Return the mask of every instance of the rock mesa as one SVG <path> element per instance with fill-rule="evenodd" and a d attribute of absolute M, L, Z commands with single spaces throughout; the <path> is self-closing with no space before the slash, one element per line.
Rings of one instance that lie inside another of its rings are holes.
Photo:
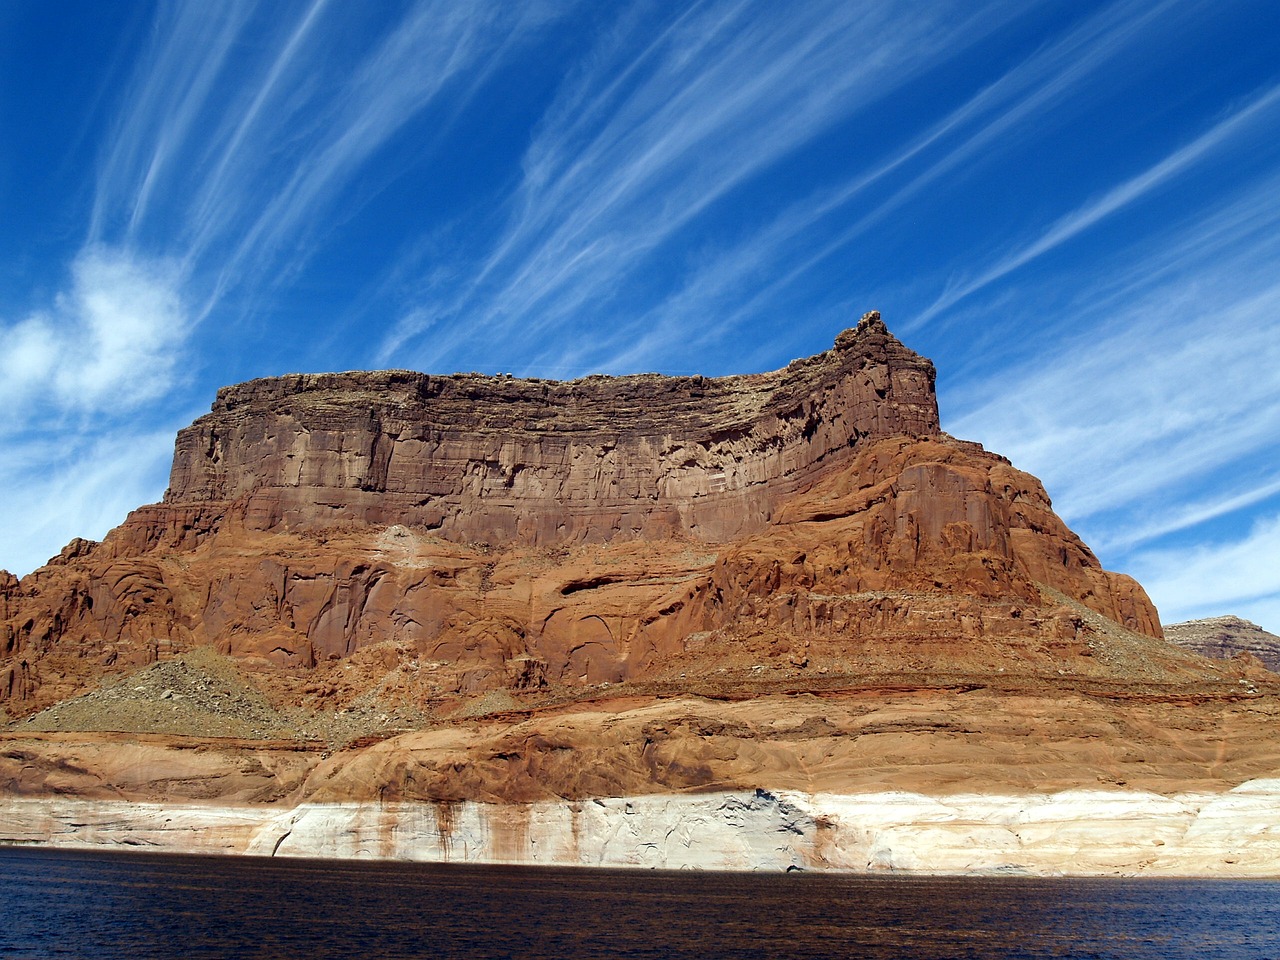
<path fill-rule="evenodd" d="M 4 638 L 0 693 L 12 713 L 23 714 L 80 691 L 105 674 L 208 644 L 248 661 L 306 670 L 392 640 L 434 666 L 426 697 L 663 677 L 677 664 L 687 676 L 750 662 L 847 671 L 851 654 L 891 670 L 951 660 L 967 669 L 995 669 L 990 648 L 975 661 L 968 640 L 1018 641 L 1022 664 L 1088 652 L 1088 629 L 1077 610 L 1047 596 L 1046 589 L 1132 631 L 1159 637 L 1157 614 L 1136 582 L 1108 572 L 1056 516 L 1040 483 L 999 457 L 940 432 L 932 364 L 899 343 L 872 312 L 824 353 L 771 373 L 713 379 L 646 375 L 558 382 L 474 375 L 432 376 L 401 371 L 288 376 L 221 389 L 211 411 L 179 434 L 165 501 L 136 511 L 101 544 L 77 540 L 31 577 L 0 583 Z"/>
<path fill-rule="evenodd" d="M 29 577 L 0 576 L 0 842 L 154 844 L 164 849 L 575 863 L 961 871 L 1277 873 L 1277 845 L 1258 842 L 1242 860 L 1233 837 L 1276 833 L 1278 680 L 1252 660 L 1212 661 L 1165 641 L 1153 606 L 1134 580 L 1108 572 L 1056 515 L 1041 483 L 998 456 L 940 431 L 932 364 L 897 342 L 873 312 L 823 353 L 770 373 L 725 377 L 593 377 L 567 382 L 396 371 L 279 377 L 222 389 L 208 414 L 180 433 L 164 501 L 137 509 L 100 543 L 77 540 Z"/>

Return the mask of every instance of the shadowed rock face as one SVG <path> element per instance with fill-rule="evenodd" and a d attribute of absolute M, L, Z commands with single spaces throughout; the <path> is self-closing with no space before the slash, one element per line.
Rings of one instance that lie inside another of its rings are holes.
<path fill-rule="evenodd" d="M 1093 554 L 1056 516 L 1040 483 L 1001 458 L 939 432 L 932 365 L 894 340 L 876 314 L 868 314 L 829 351 L 772 373 L 724 378 L 594 377 L 568 383 L 462 375 L 438 377 L 402 372 L 290 376 L 222 389 L 211 413 L 180 433 L 165 502 L 138 509 L 100 545 L 76 540 L 48 565 L 20 581 L 0 579 L 0 696 L 11 713 L 28 713 L 86 689 L 101 676 L 207 644 L 246 662 L 314 672 L 380 644 L 396 651 L 382 667 L 407 703 L 483 693 L 696 677 L 727 695 L 768 668 L 803 688 L 805 677 L 910 672 L 1102 677 L 1149 670 L 1153 679 L 1202 674 L 1186 655 L 1095 656 L 1110 629 L 1160 637 L 1156 612 L 1137 583 L 1102 570 Z M 328 680 L 296 696 L 342 696 Z"/>
<path fill-rule="evenodd" d="M 890 336 L 877 314 L 870 314 L 829 351 L 772 373 L 716 379 L 647 375 L 559 382 L 473 375 L 433 376 L 402 371 L 288 376 L 221 389 L 212 412 L 179 434 L 166 505 L 154 522 L 190 504 L 197 511 L 217 503 L 253 530 L 314 529 L 349 522 L 422 528 L 457 542 L 544 544 L 679 535 L 720 543 L 762 528 L 780 502 L 818 475 L 847 463 L 859 441 L 889 436 L 933 436 L 939 433 L 933 366 Z M 166 535 L 148 526 L 147 538 L 162 541 Z"/>

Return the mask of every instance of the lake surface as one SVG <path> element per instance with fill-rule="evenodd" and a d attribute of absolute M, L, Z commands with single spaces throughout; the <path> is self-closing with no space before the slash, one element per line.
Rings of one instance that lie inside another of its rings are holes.
<path fill-rule="evenodd" d="M 74 852 L 0 847 L 0 958 L 316 958 L 677 958 L 998 958 L 1280 958 L 1280 881 L 1082 880 L 856 877 L 811 874 L 737 874 L 499 867 Z"/>

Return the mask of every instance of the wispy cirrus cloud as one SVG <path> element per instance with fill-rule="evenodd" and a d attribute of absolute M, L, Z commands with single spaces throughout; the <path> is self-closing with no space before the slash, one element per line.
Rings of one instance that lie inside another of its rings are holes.
<path fill-rule="evenodd" d="M 1078 524 L 1115 510 L 1130 509 L 1132 518 L 1144 518 L 1143 506 L 1236 463 L 1274 451 L 1280 432 L 1280 339 L 1276 335 L 1280 286 L 1265 287 L 1240 300 L 1227 300 L 1229 285 L 1197 289 L 1204 276 L 1180 289 L 1142 299 L 1070 343 L 1008 372 L 973 381 L 949 397 L 954 412 L 946 427 L 958 435 L 978 439 L 1044 479 L 1061 513 Z M 1136 541 L 1123 520 L 1109 520 L 1113 527 L 1096 538 L 1104 544 Z M 1254 502 L 1231 485 L 1220 486 L 1220 501 Z M 1187 521 L 1222 513 L 1210 504 L 1183 513 Z M 1265 489 L 1275 477 L 1256 484 Z M 1149 535 L 1166 526 L 1157 522 Z"/>
<path fill-rule="evenodd" d="M 1280 514 L 1261 518 L 1244 537 L 1219 543 L 1205 544 L 1197 547 L 1149 551 L 1135 558 L 1132 569 L 1153 596 L 1162 598 L 1161 613 L 1166 623 L 1232 612 L 1273 626 L 1280 611 Z"/>
<path fill-rule="evenodd" d="M 1097 549 L 1105 562 L 1139 576 L 1167 621 L 1231 612 L 1268 618 L 1280 605 L 1271 571 L 1278 569 L 1266 523 L 1241 533 L 1237 520 L 1212 533 L 1216 520 L 1273 512 L 1280 495 L 1280 287 L 1273 267 L 1280 255 L 1280 183 L 1272 176 L 1242 186 L 1231 198 L 1189 215 L 1179 229 L 1151 239 L 1085 275 L 1073 273 L 1041 283 L 1026 296 L 1032 302 L 1062 302 L 1059 316 L 991 318 L 990 323 L 1052 345 L 1000 370 L 991 369 L 944 391 L 944 424 L 952 433 L 978 439 L 1044 480 L 1060 513 Z M 1056 331 L 1075 329 L 1064 339 L 1038 331 L 1037 324 Z M 1067 298 L 1051 285 L 1076 284 Z"/>
<path fill-rule="evenodd" d="M 13 493 L 0 513 L 0 527 L 7 542 L 47 545 L 6 551 L 4 563 L 23 571 L 46 557 L 49 536 L 100 535 L 130 507 L 159 496 L 178 408 L 189 413 L 189 404 L 174 395 L 179 370 L 190 369 L 200 325 L 232 290 L 241 291 L 240 311 L 306 264 L 333 226 L 395 175 L 371 163 L 409 123 L 434 106 L 445 116 L 457 111 L 521 40 L 563 9 L 558 4 L 479 5 L 430 0 L 405 4 L 394 18 L 321 0 L 282 6 L 230 0 L 221 4 L 158 4 L 147 43 L 105 129 L 83 241 L 69 257 L 65 283 L 42 308 L 0 323 L 5 349 L 0 355 L 0 428 L 9 462 L 0 479 Z"/>
<path fill-rule="evenodd" d="M 124 412 L 164 392 L 172 385 L 178 358 L 174 349 L 184 341 L 190 321 L 181 293 L 182 274 L 172 261 L 137 258 L 114 249 L 94 246 L 82 251 L 71 267 L 68 289 L 46 308 L 11 323 L 0 324 L 0 335 L 6 346 L 0 357 L 0 435 L 27 425 L 35 418 L 46 419 L 88 412 Z"/>
<path fill-rule="evenodd" d="M 473 89 L 501 62 L 501 53 L 521 28 L 536 20 L 537 5 L 504 7 L 456 4 L 442 1 L 416 6 L 364 59 L 320 112 L 316 136 L 270 187 L 269 196 L 261 206 L 241 211 L 253 214 L 247 223 L 237 223 L 241 236 L 230 251 L 219 282 L 220 289 L 235 281 L 246 268 L 260 275 L 263 262 L 279 267 L 277 257 L 287 247 L 305 246 L 313 234 L 324 234 L 322 211 L 331 208 L 335 198 L 399 131 L 448 92 L 447 113 L 461 108 L 468 88 Z M 306 255 L 290 251 L 284 271 L 295 268 Z M 264 154 L 259 145 L 251 155 L 258 159 Z"/>
<path fill-rule="evenodd" d="M 748 6 L 724 4 L 706 15 L 712 30 L 688 13 L 637 54 L 621 43 L 594 58 L 596 69 L 564 92 L 526 155 L 525 176 L 511 221 L 463 287 L 411 306 L 377 354 L 386 363 L 402 345 L 432 327 L 431 347 L 417 354 L 418 363 L 433 365 L 486 327 L 519 338 L 572 320 L 589 304 L 608 315 L 622 275 L 643 268 L 647 256 L 737 185 L 818 130 L 857 112 L 891 87 L 936 66 L 1008 21 L 979 7 L 955 25 L 921 21 L 918 35 L 901 35 L 906 54 L 877 33 L 874 15 L 865 22 L 838 16 L 796 24 L 776 38 L 785 55 L 762 43 L 737 20 Z M 853 249 L 902 206 L 949 176 L 995 160 L 1053 122 L 1051 112 L 1114 77 L 1127 56 L 1180 25 L 1188 6 L 1167 0 L 1162 3 L 1123 2 L 1108 5 L 1014 66 L 913 137 L 880 156 L 877 145 L 862 145 L 849 159 L 847 180 L 819 188 L 777 213 L 764 212 L 731 242 L 719 237 L 651 304 L 628 303 L 625 325 L 602 324 L 588 345 L 529 355 L 536 371 L 563 374 L 588 367 L 624 370 L 648 362 L 674 340 L 686 345 L 691 325 L 706 342 L 778 307 L 780 294 L 824 262 Z M 707 68 L 690 88 L 689 116 L 680 115 L 683 91 L 651 114 L 629 100 L 630 85 L 651 84 L 655 91 L 686 90 L 678 70 L 662 70 L 662 58 L 683 31 L 691 32 L 711 51 L 731 45 L 739 59 L 729 65 L 686 54 L 675 59 Z M 789 88 L 754 65 L 756 57 L 790 75 L 799 61 L 816 72 L 823 69 L 822 52 L 849 48 L 844 28 L 881 53 L 863 65 L 825 64 L 825 70 L 846 69 L 845 91 L 828 76 L 796 74 L 797 89 L 837 93 L 806 114 Z M 769 133 L 757 143 L 718 142 L 721 122 L 735 106 L 714 95 L 718 83 L 742 93 L 741 111 Z M 752 84 L 726 81 L 735 76 L 764 79 L 780 99 L 752 98 Z M 679 164 L 692 156 L 704 164 L 709 184 L 683 174 Z M 466 333 L 440 334 L 456 318 L 466 318 Z M 701 110 L 696 98 L 702 86 L 718 109 Z M 636 162 L 623 150 L 631 141 Z"/>
<path fill-rule="evenodd" d="M 952 387 L 944 381 L 956 431 L 978 431 L 998 449 L 1012 448 L 1033 467 L 1051 473 L 1084 462 L 1097 469 L 1096 457 L 1116 462 L 1114 483 L 1097 484 L 1091 500 L 1080 499 L 1077 516 L 1108 505 L 1111 491 L 1122 489 L 1119 462 L 1137 441 L 1147 442 L 1177 460 L 1177 446 L 1167 442 L 1185 427 L 1215 424 L 1215 437 L 1204 440 L 1235 449 L 1230 438 L 1238 436 L 1262 446 L 1276 435 L 1267 432 L 1268 420 L 1280 407 L 1280 368 L 1274 363 L 1280 350 L 1280 287 L 1273 267 L 1280 254 L 1280 177 L 1273 175 L 1256 180 L 1202 208 L 1188 211 L 1182 223 L 1084 271 L 1050 274 L 1026 294 L 1031 303 L 1059 303 L 1055 316 L 1032 323 L 1021 317 L 992 315 L 988 323 L 1004 333 L 1019 329 L 1023 339 L 1033 339 L 1052 327 L 1051 352 L 1038 351 L 1016 364 L 1004 362 Z M 1062 457 L 1057 441 L 1072 428 L 1090 435 L 1089 450 Z M 1150 482 L 1175 475 L 1169 464 L 1153 464 Z M 1138 473 L 1131 482 L 1150 492 Z M 1056 335 L 1065 323 L 1072 329 L 1065 338 Z M 1133 430 L 1117 429 L 1119 423 L 1133 423 Z"/>
<path fill-rule="evenodd" d="M 44 309 L 0 327 L 0 441 L 5 453 L 0 462 L 0 525 L 4 546 L 3 565 L 23 574 L 46 561 L 55 548 L 76 536 L 100 536 L 140 503 L 155 499 L 165 480 L 176 422 L 159 429 L 136 421 L 137 412 L 172 389 L 179 380 L 180 349 L 190 324 L 177 265 L 170 261 L 141 259 L 118 250 L 94 246 L 83 251 L 72 265 L 66 290 Z"/>
<path fill-rule="evenodd" d="M 393 138 L 430 107 L 456 112 L 523 35 L 555 13 L 544 2 L 507 6 L 461 5 L 443 0 L 427 0 L 409 5 L 398 19 L 384 23 L 365 48 L 351 48 L 345 22 L 354 15 L 324 0 L 314 0 L 276 18 L 251 3 L 163 8 L 156 23 L 154 48 L 138 67 L 99 173 L 89 234 L 90 241 L 157 247 L 183 261 L 193 286 L 204 280 L 205 303 L 199 314 L 206 315 L 228 289 L 267 277 L 290 275 L 310 258 L 330 216 L 345 217 L 376 182 L 352 193 L 349 188 Z M 342 71 L 334 73 L 332 60 L 344 60 Z M 347 206 L 336 211 L 340 194 Z"/>
<path fill-rule="evenodd" d="M 189 207 L 189 216 L 195 227 L 190 243 L 191 250 L 198 252 L 206 248 L 213 239 L 227 231 L 228 223 L 244 213 L 226 200 L 239 191 L 246 175 L 252 175 L 247 158 L 251 134 L 260 130 L 269 107 L 281 98 L 282 89 L 296 69 L 299 61 L 307 53 L 306 42 L 312 35 L 329 0 L 314 0 L 287 32 L 287 38 L 274 55 L 242 111 L 228 111 L 215 142 L 221 145 L 213 159 L 211 170 L 203 179 Z M 283 117 L 277 115 L 274 120 L 277 125 Z"/>
<path fill-rule="evenodd" d="M 1133 521 L 1122 528 L 1101 534 L 1102 539 L 1093 541 L 1099 548 L 1109 550 L 1124 550 L 1232 514 L 1280 495 L 1280 478 L 1272 478 L 1260 483 L 1227 482 L 1206 496 L 1175 505 L 1163 504 L 1164 509 L 1157 511 L 1133 510 Z"/>
<path fill-rule="evenodd" d="M 1168 26 L 1169 17 L 1177 12 L 1176 0 L 1159 3 L 1115 3 L 1082 21 L 1059 40 L 1036 51 L 872 167 L 857 170 L 851 178 L 831 188 L 815 191 L 693 270 L 679 289 L 649 311 L 639 328 L 645 331 L 609 360 L 611 366 L 627 370 L 695 324 L 703 327 L 705 339 L 712 339 L 772 305 L 779 293 L 812 273 L 816 267 L 863 240 L 913 198 L 958 171 L 993 162 L 1031 134 L 1026 121 L 1035 116 L 1035 130 L 1042 133 L 1054 109 L 1091 84 L 1105 82 L 1100 78 L 1136 45 L 1153 42 L 1152 25 Z M 804 242 L 824 221 L 844 220 L 833 236 L 818 243 Z M 868 199 L 872 189 L 901 173 L 907 178 L 885 196 Z"/>
<path fill-rule="evenodd" d="M 582 313 L 607 309 L 626 286 L 639 298 L 653 296 L 644 279 L 656 251 L 743 185 L 812 139 L 1008 20 L 1009 14 L 994 5 L 937 5 L 907 20 L 896 3 L 814 4 L 788 10 L 744 2 L 719 2 L 690 7 L 637 48 L 625 28 L 607 35 L 550 107 L 525 156 L 523 181 L 510 202 L 508 223 L 458 285 L 440 293 L 426 292 L 382 345 L 378 359 L 384 363 L 430 324 L 466 320 L 466 329 L 414 352 L 425 365 L 457 346 L 461 338 L 486 332 L 534 342 L 545 330 L 581 321 Z M 866 57 L 850 56 L 850 50 L 867 50 Z"/>
<path fill-rule="evenodd" d="M 103 421 L 49 438 L 30 436 L 5 438 L 5 457 L 0 462 L 0 487 L 6 494 L 0 501 L 0 528 L 4 534 L 4 557 L 1 566 L 21 575 L 38 568 L 74 537 L 100 538 L 140 504 L 154 501 L 167 480 L 172 455 L 174 431 L 191 419 L 189 415 L 150 429 L 123 421 Z"/>
<path fill-rule="evenodd" d="M 141 63 L 124 98 L 125 109 L 116 116 L 100 168 L 88 230 L 89 244 L 132 242 L 145 221 L 158 192 L 167 191 L 175 174 L 186 177 L 191 171 L 175 169 L 183 160 L 212 99 L 218 95 L 217 81 L 226 68 L 231 50 L 251 19 L 252 4 L 235 0 L 219 6 L 179 5 L 158 8 L 149 54 Z"/>
<path fill-rule="evenodd" d="M 1112 188 L 1105 193 L 1062 216 L 1031 242 L 999 258 L 975 277 L 952 284 L 947 290 L 914 320 L 916 327 L 927 322 L 948 308 L 1070 240 L 1101 221 L 1163 186 L 1171 180 L 1210 158 L 1214 152 L 1238 136 L 1261 131 L 1266 135 L 1274 125 L 1275 113 L 1280 107 L 1280 83 L 1265 90 L 1190 142 L 1180 147 L 1146 169 Z"/>

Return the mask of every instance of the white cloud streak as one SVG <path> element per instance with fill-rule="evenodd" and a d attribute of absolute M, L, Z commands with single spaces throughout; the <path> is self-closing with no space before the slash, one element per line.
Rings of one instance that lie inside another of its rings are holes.
<path fill-rule="evenodd" d="M 189 327 L 178 268 L 172 262 L 140 259 L 115 249 L 92 246 L 75 259 L 66 290 L 47 308 L 0 328 L 0 438 L 5 454 L 0 460 L 0 522 L 0 564 L 21 575 L 44 563 L 60 546 L 76 536 L 100 538 L 138 504 L 154 500 L 163 489 L 175 424 L 152 430 L 134 417 L 169 391 L 176 382 Z"/>
<path fill-rule="evenodd" d="M 140 259 L 109 248 L 91 247 L 81 253 L 72 266 L 69 289 L 56 297 L 53 306 L 0 329 L 6 348 L 0 357 L 0 431 L 16 429 L 48 406 L 64 413 L 130 409 L 165 392 L 171 386 L 189 325 L 180 290 L 181 278 L 176 266 L 169 261 Z"/>
<path fill-rule="evenodd" d="M 962 412 L 946 426 L 957 435 L 978 439 L 1044 479 L 1064 517 L 1074 520 L 1138 503 L 1246 456 L 1272 447 L 1280 433 L 1280 338 L 1276 334 L 1276 305 L 1280 298 L 1280 284 L 1234 303 L 1220 301 L 1215 293 L 1192 301 L 1193 291 L 1183 290 L 1183 298 L 1153 298 L 1131 306 L 1126 314 L 1112 318 L 1115 330 L 1076 339 L 1069 347 L 1010 373 L 970 385 L 958 399 Z"/>
<path fill-rule="evenodd" d="M 171 172 L 173 164 L 186 139 L 192 135 L 215 90 L 215 83 L 252 11 L 250 3 L 232 1 L 215 6 L 188 3 L 161 8 L 154 32 L 155 46 L 134 81 L 126 100 L 130 107 L 121 116 L 102 165 L 89 228 L 89 243 L 122 242 L 133 238 L 146 216 L 155 192 Z"/>
<path fill-rule="evenodd" d="M 366 48 L 352 50 L 343 23 L 361 15 L 325 0 L 313 0 L 289 16 L 273 16 L 251 3 L 164 6 L 155 26 L 153 50 L 139 66 L 98 176 L 88 242 L 151 249 L 161 237 L 164 253 L 182 262 L 193 289 L 203 288 L 197 320 L 209 315 L 228 291 L 238 287 L 258 291 L 290 277 L 309 260 L 334 223 L 348 217 L 383 181 L 363 181 L 359 190 L 350 189 L 389 142 L 432 106 L 446 115 L 458 111 L 526 35 L 534 35 L 554 13 L 545 2 L 510 5 L 459 4 L 450 0 L 425 0 L 409 5 L 398 21 L 388 21 Z M 331 62 L 340 58 L 345 68 L 335 71 Z"/>
<path fill-rule="evenodd" d="M 591 345 L 534 359 L 536 370 L 558 375 L 588 363 L 609 370 L 626 370 L 646 362 L 674 340 L 687 344 L 690 326 L 706 341 L 733 329 L 818 265 L 851 245 L 913 197 L 956 171 L 991 161 L 1030 135 L 1027 121 L 1034 117 L 1037 131 L 1052 121 L 1050 112 L 1144 43 L 1154 43 L 1190 9 L 1179 1 L 1114 3 L 1079 23 L 1061 39 L 1038 50 L 892 154 L 840 184 L 818 191 L 690 267 L 678 288 L 624 327 L 596 330 Z M 378 362 L 387 362 L 407 340 L 434 324 L 434 349 L 420 361 L 428 364 L 461 344 L 460 337 L 439 337 L 440 320 L 456 316 L 517 334 L 563 322 L 586 304 L 605 302 L 620 273 L 697 215 L 720 194 L 676 177 L 672 195 L 652 204 L 663 212 L 633 231 L 625 225 L 629 189 L 642 200 L 644 176 L 671 177 L 657 139 L 643 155 L 644 171 L 603 162 L 625 137 L 607 127 L 593 136 L 593 125 L 623 93 L 618 92 L 661 59 L 674 34 L 691 26 L 688 13 L 620 69 L 615 50 L 597 56 L 597 69 L 564 94 L 528 153 L 518 215 L 461 296 L 450 302 L 413 306 L 379 351 Z M 948 38 L 928 26 L 888 86 L 953 55 L 1000 23 L 980 12 Z M 864 213 L 850 207 L 873 187 L 932 155 L 925 168 Z M 764 146 L 736 147 L 730 142 L 712 151 L 769 163 L 767 152 L 788 140 L 772 136 Z M 703 112 L 714 125 L 717 112 L 707 109 L 687 118 L 659 114 L 656 129 L 700 130 Z M 602 170 L 623 183 L 598 203 L 580 181 L 596 183 Z M 855 219 L 832 238 L 815 244 L 815 227 L 853 213 Z M 736 5 L 714 19 L 717 29 L 731 30 L 741 12 Z M 764 114 L 763 128 L 774 129 L 770 103 L 750 103 L 743 109 Z M 718 134 L 713 130 L 688 148 L 702 158 Z M 485 281 L 507 269 L 512 276 L 495 291 L 483 291 Z M 725 191 L 753 172 L 746 167 L 735 176 L 715 178 Z M 866 101 L 847 97 L 840 106 L 853 113 Z M 757 56 L 762 48 L 748 36 L 740 44 Z M 813 61 L 814 50 L 800 49 L 795 59 Z M 872 58 L 876 70 L 893 58 L 888 54 Z M 875 45 L 875 30 L 867 30 L 866 42 Z M 715 31 L 702 28 L 697 35 L 705 39 Z M 573 238 L 590 238 L 575 250 Z M 620 128 L 629 134 L 643 122 Z M 654 71 L 664 84 L 674 79 Z"/>
<path fill-rule="evenodd" d="M 791 152 L 943 57 L 971 43 L 1008 17 L 989 7 L 937 7 L 906 20 L 894 4 L 819 4 L 783 10 L 756 4 L 722 2 L 700 5 L 683 14 L 641 50 L 633 50 L 625 34 L 606 40 L 553 104 L 526 155 L 523 187 L 512 203 L 510 221 L 479 269 L 455 293 L 412 306 L 378 353 L 384 363 L 429 320 L 465 320 L 467 332 L 434 342 L 425 363 L 479 332 L 536 341 L 540 333 L 598 309 L 618 295 L 620 286 L 642 273 L 652 253 L 739 187 Z"/>
<path fill-rule="evenodd" d="M 1131 568 L 1155 600 L 1165 623 L 1259 608 L 1275 609 L 1280 603 L 1280 516 L 1274 515 L 1262 519 L 1241 539 L 1189 549 L 1153 551 L 1136 555 Z"/>
<path fill-rule="evenodd" d="M 6 456 L 0 464 L 0 488 L 7 492 L 0 500 L 0 522 L 4 551 L 0 565 L 21 576 L 40 566 L 74 537 L 100 539 L 138 505 L 154 501 L 164 488 L 173 449 L 174 424 L 153 430 L 136 430 L 127 424 L 108 427 L 98 424 L 92 429 L 61 434 L 53 444 L 38 440 L 6 439 Z"/>
<path fill-rule="evenodd" d="M 355 173 L 405 125 L 467 73 L 490 68 L 486 61 L 500 45 L 503 34 L 518 24 L 518 17 L 502 17 L 481 7 L 438 2 L 421 5 L 392 30 L 346 82 L 329 107 L 323 130 L 292 166 L 286 178 L 274 186 L 269 200 L 254 215 L 227 259 L 218 288 L 226 288 L 249 264 L 271 263 L 285 244 L 294 244 L 316 230 L 317 211 L 330 205 L 336 192 L 350 182 Z"/>
<path fill-rule="evenodd" d="M 1166 621 L 1234 612 L 1275 628 L 1276 597 L 1274 523 L 1264 523 L 1242 538 L 1229 533 L 1249 511 L 1271 516 L 1280 490 L 1280 287 L 1273 268 L 1280 251 L 1280 192 L 1274 176 L 1246 186 L 1215 210 L 1199 211 L 1178 230 L 1149 242 L 1144 256 L 1116 256 L 1065 297 L 1052 284 L 1081 284 L 1079 275 L 1044 281 L 1027 296 L 1036 301 L 1063 303 L 1061 318 L 987 315 L 1004 336 L 1054 344 L 1017 365 L 944 390 L 944 426 L 957 435 L 977 439 L 1043 479 L 1059 511 L 1109 563 L 1137 576 L 1154 598 Z M 1037 330 L 1039 324 L 1076 330 L 1065 341 Z"/>
<path fill-rule="evenodd" d="M 10 492 L 0 510 L 3 562 L 23 572 L 48 557 L 50 538 L 101 534 L 128 509 L 158 496 L 174 429 L 149 432 L 141 423 L 163 417 L 195 329 L 231 288 L 263 294 L 262 278 L 286 277 L 309 258 L 333 219 L 340 195 L 405 125 L 450 93 L 446 114 L 477 89 L 519 33 L 549 15 L 546 4 L 478 5 L 432 0 L 411 4 L 362 50 L 330 16 L 335 5 L 323 0 L 274 11 L 244 0 L 215 4 L 160 3 L 149 45 L 126 89 L 100 159 L 84 243 L 69 265 L 69 281 L 45 308 L 0 324 L 0 434 L 7 448 L 0 480 Z M 331 58 L 340 46 L 350 69 L 334 70 Z"/>
<path fill-rule="evenodd" d="M 1140 42 L 1150 42 L 1152 25 L 1166 23 L 1180 0 L 1167 0 L 1161 3 L 1137 2 L 1112 4 L 1084 21 L 1060 40 L 1040 50 L 991 83 L 879 166 L 802 208 L 794 209 L 778 222 L 793 237 L 847 206 L 869 188 L 920 157 L 927 157 L 935 145 L 944 152 L 889 195 L 839 230 L 835 237 L 807 252 L 805 258 L 773 278 L 757 294 L 757 300 L 790 284 L 867 233 L 929 187 L 958 172 L 995 159 L 1029 136 L 1032 128 L 1041 134 L 1052 121 L 1052 111 Z M 948 145 L 952 135 L 963 137 L 958 144 Z M 925 318 L 917 318 L 911 326 L 917 326 Z"/>
<path fill-rule="evenodd" d="M 1143 511 L 1134 510 L 1136 522 L 1119 529 L 1103 530 L 1100 537 L 1091 538 L 1093 545 L 1100 550 L 1123 550 L 1226 516 L 1267 501 L 1280 494 L 1280 478 L 1241 490 L 1229 489 L 1215 492 L 1212 496 L 1199 498 L 1190 502 L 1170 507 L 1145 522 L 1141 519 Z"/>
<path fill-rule="evenodd" d="M 1176 150 L 1142 172 L 1116 186 L 1099 197 L 1061 217 L 1032 242 L 1002 257 L 974 278 L 951 286 L 914 321 L 916 325 L 923 324 L 957 303 L 1070 240 L 1099 222 L 1142 198 L 1209 157 L 1231 139 L 1248 131 L 1280 104 L 1280 84 L 1266 90 L 1192 141 Z"/>
<path fill-rule="evenodd" d="M 307 9 L 272 62 L 270 67 L 243 113 L 227 117 L 235 124 L 230 134 L 220 139 L 222 144 L 215 166 L 203 181 L 192 204 L 190 217 L 196 231 L 188 256 L 195 259 L 212 239 L 226 229 L 228 218 L 240 212 L 226 201 L 235 191 L 229 176 L 236 162 L 243 159 L 241 155 L 249 134 L 260 122 L 267 104 L 276 97 L 284 81 L 304 51 L 304 42 L 312 32 L 329 0 L 316 0 Z"/>

